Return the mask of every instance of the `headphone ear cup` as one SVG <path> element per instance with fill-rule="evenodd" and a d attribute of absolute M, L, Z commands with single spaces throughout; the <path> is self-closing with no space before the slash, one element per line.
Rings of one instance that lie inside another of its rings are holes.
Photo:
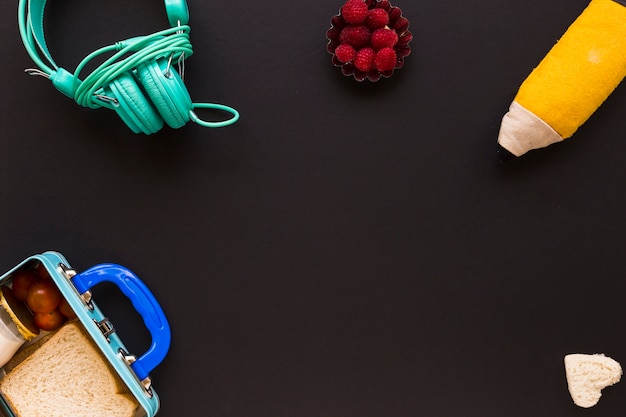
<path fill-rule="evenodd" d="M 117 113 L 133 132 L 138 133 L 150 134 L 155 133 L 163 127 L 163 120 L 138 85 L 131 73 L 124 73 L 109 83 L 108 87 L 105 87 L 105 93 L 116 100 L 114 108 Z"/>
<path fill-rule="evenodd" d="M 169 66 L 167 60 L 163 59 L 144 63 L 137 67 L 137 76 L 152 102 L 163 119 L 171 128 L 178 128 L 184 126 L 190 119 L 190 113 L 193 108 L 192 100 L 184 83 L 178 72 Z"/>

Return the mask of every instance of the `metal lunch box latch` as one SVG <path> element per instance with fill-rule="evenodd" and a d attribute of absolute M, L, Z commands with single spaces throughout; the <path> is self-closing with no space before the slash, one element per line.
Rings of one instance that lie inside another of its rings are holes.
<path fill-rule="evenodd" d="M 109 336 L 114 333 L 115 333 L 115 329 L 112 323 L 109 318 L 105 317 L 102 320 L 98 321 L 94 319 L 93 321 L 94 321 L 102 333 L 105 338 L 109 341 Z"/>
<path fill-rule="evenodd" d="M 72 278 L 78 274 L 75 270 L 68 267 L 62 263 L 60 263 L 59 268 L 63 276 L 71 283 Z M 92 300 L 92 294 L 90 290 L 88 290 L 81 294 L 77 292 L 82 300 L 83 300 L 86 306 L 92 311 L 93 307 L 91 300 Z M 76 288 L 73 285 L 72 288 Z"/>
<path fill-rule="evenodd" d="M 126 364 L 132 368 L 132 364 L 136 362 L 137 358 L 136 355 L 131 354 L 125 351 L 124 349 L 120 348 L 119 353 L 122 359 Z M 152 397 L 152 382 L 150 376 L 147 376 L 143 379 L 139 381 L 143 386 L 147 393 Z"/>

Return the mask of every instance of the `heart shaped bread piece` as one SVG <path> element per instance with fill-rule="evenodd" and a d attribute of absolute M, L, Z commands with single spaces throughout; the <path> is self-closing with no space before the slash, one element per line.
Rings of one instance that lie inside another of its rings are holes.
<path fill-rule="evenodd" d="M 570 394 L 575 404 L 586 409 L 593 406 L 599 401 L 603 389 L 620 381 L 622 373 L 622 368 L 618 362 L 602 354 L 570 354 L 565 356 L 564 361 L 567 381 Z"/>

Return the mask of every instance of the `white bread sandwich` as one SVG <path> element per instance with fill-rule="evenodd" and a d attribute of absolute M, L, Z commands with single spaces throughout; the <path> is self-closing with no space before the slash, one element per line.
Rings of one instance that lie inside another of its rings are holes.
<path fill-rule="evenodd" d="M 0 392 L 8 402 L 17 417 L 133 417 L 138 406 L 137 401 L 119 379 L 98 348 L 78 321 L 74 320 L 65 324 L 7 373 L 0 383 Z"/>
<path fill-rule="evenodd" d="M 600 400 L 602 389 L 615 384 L 620 381 L 622 373 L 622 368 L 618 362 L 602 354 L 570 354 L 565 356 L 564 361 L 567 381 L 570 394 L 575 404 L 586 409 L 593 406 Z"/>

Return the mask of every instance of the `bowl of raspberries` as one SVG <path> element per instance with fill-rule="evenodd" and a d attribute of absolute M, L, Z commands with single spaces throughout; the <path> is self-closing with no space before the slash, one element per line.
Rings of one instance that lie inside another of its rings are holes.
<path fill-rule="evenodd" d="M 347 76 L 353 76 L 355 80 L 362 81 L 366 79 L 370 81 L 377 81 L 382 77 L 389 78 L 398 69 L 404 65 L 404 58 L 410 54 L 409 43 L 412 39 L 412 35 L 408 29 L 409 21 L 403 16 L 400 8 L 392 6 L 388 0 L 347 0 L 340 9 L 340 13 L 331 19 L 331 25 L 326 34 L 328 39 L 327 50 L 332 56 L 332 62 L 335 66 L 340 67 L 343 74 Z"/>

